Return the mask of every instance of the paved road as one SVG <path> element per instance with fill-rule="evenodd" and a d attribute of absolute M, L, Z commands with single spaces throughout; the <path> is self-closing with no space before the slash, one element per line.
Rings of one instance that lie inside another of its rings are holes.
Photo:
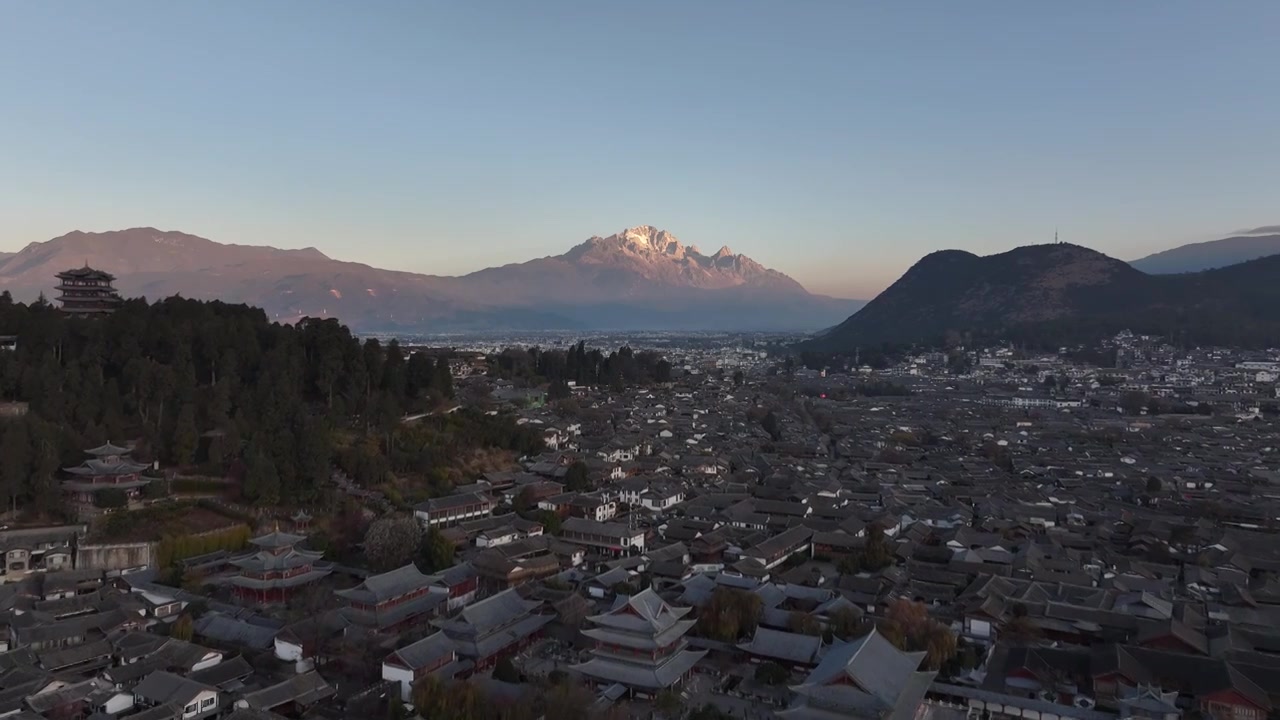
<path fill-rule="evenodd" d="M 691 694 L 686 702 L 689 709 L 695 709 L 709 703 L 733 717 L 748 720 L 769 720 L 774 717 L 774 708 L 750 700 L 717 693 L 707 693 L 705 694 Z"/>
<path fill-rule="evenodd" d="M 559 669 L 563 670 L 577 663 L 575 656 L 569 651 L 551 640 L 542 640 L 518 655 L 514 660 L 515 665 L 530 677 L 544 677 L 554 670 Z"/>
<path fill-rule="evenodd" d="M 717 680 L 705 675 L 695 674 L 686 686 L 682 699 L 690 711 L 709 703 L 733 717 L 748 720 L 768 720 L 773 718 L 774 708 L 760 702 L 728 695 L 716 691 Z"/>

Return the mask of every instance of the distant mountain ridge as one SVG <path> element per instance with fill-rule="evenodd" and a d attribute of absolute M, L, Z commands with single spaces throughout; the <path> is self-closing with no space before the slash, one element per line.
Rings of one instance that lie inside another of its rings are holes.
<path fill-rule="evenodd" d="M 1193 272 L 1224 267 L 1280 253 L 1280 228 L 1269 226 L 1243 234 L 1218 240 L 1185 245 L 1150 255 L 1130 263 L 1134 268 L 1150 274 L 1167 274 Z"/>
<path fill-rule="evenodd" d="M 795 280 L 725 248 L 710 257 L 680 243 L 672 234 L 649 226 L 638 226 L 607 237 L 593 237 L 561 255 L 487 269 L 458 277 L 435 276 L 388 270 L 332 259 L 313 247 L 296 250 L 219 243 L 186 233 L 140 228 L 100 233 L 74 232 L 0 258 L 0 285 L 24 301 L 52 291 L 55 273 L 86 264 L 117 274 L 121 294 L 155 299 L 171 295 L 241 302 L 262 307 L 272 319 L 291 321 L 304 316 L 336 316 L 359 331 L 445 332 L 487 330 L 633 329 L 658 330 L 810 330 L 833 324 L 862 304 L 810 294 Z"/>
<path fill-rule="evenodd" d="M 843 352 L 886 345 L 930 345 L 1000 339 L 1020 340 L 1049 346 L 1090 341 L 1123 330 L 1164 335 L 1191 342 L 1261 346 L 1280 344 L 1280 316 L 1274 310 L 1280 302 L 1280 256 L 1271 256 L 1215 270 L 1179 275 L 1150 275 L 1092 249 L 1066 244 L 1028 246 L 986 257 L 955 250 L 936 252 L 921 259 L 891 286 L 836 328 L 806 344 L 808 349 Z"/>

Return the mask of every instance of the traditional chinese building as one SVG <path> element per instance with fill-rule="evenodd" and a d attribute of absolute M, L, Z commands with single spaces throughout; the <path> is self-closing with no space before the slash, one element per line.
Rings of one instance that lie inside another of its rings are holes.
<path fill-rule="evenodd" d="M 817 665 L 827 648 L 822 637 L 776 630 L 761 626 L 757 628 L 751 640 L 737 644 L 738 649 L 749 655 L 753 662 L 774 662 L 788 667 L 809 669 Z"/>
<path fill-rule="evenodd" d="M 633 693 L 649 696 L 682 683 L 706 652 L 690 650 L 685 636 L 696 622 L 692 619 L 685 619 L 691 608 L 672 608 L 650 588 L 631 596 L 619 596 L 609 612 L 587 618 L 592 627 L 583 631 L 583 635 L 595 642 L 591 660 L 572 668 L 592 681 L 606 685 L 617 683 L 626 687 Z"/>
<path fill-rule="evenodd" d="M 69 504 L 82 515 L 92 514 L 98 506 L 96 499 L 97 494 L 109 488 L 122 492 L 128 503 L 137 500 L 143 490 L 152 480 L 141 475 L 150 466 L 132 461 L 129 449 L 108 443 L 85 451 L 89 458 L 80 465 L 62 469 L 70 478 L 62 482 L 61 486 Z"/>
<path fill-rule="evenodd" d="M 561 537 L 563 541 L 585 546 L 603 554 L 622 556 L 629 553 L 636 554 L 643 552 L 645 546 L 646 530 L 619 523 L 598 522 L 582 518 L 571 517 L 563 522 Z"/>
<path fill-rule="evenodd" d="M 807 677 L 804 683 L 791 688 L 797 697 L 791 707 L 776 713 L 779 717 L 800 720 L 830 720 L 856 718 L 867 720 L 912 720 L 937 672 L 918 670 L 926 652 L 907 653 L 897 649 L 874 628 L 869 634 L 856 640 L 831 647 L 818 665 Z"/>
<path fill-rule="evenodd" d="M 88 316 L 107 314 L 115 311 L 123 301 L 112 285 L 116 278 L 109 273 L 91 268 L 86 265 L 82 268 L 68 270 L 56 275 L 59 283 L 56 287 L 60 294 L 57 299 L 63 311 L 71 315 Z"/>
<path fill-rule="evenodd" d="M 470 492 L 430 499 L 415 506 L 415 516 L 424 527 L 449 527 L 464 521 L 490 516 L 496 504 L 493 499 L 482 493 Z"/>
<path fill-rule="evenodd" d="M 382 665 L 382 678 L 387 681 L 399 682 L 402 701 L 409 702 L 414 685 L 430 675 L 448 680 L 471 669 L 471 661 L 457 659 L 456 646 L 442 630 L 422 639 L 398 649 L 387 656 Z"/>
<path fill-rule="evenodd" d="M 240 574 L 229 579 L 234 595 L 243 602 L 262 605 L 283 602 L 299 590 L 327 577 L 333 571 L 328 563 L 322 562 L 323 553 L 299 549 L 295 546 L 304 541 L 305 537 L 276 531 L 250 540 L 257 550 L 231 561 L 240 570 Z"/>
<path fill-rule="evenodd" d="M 539 635 L 545 626 L 555 619 L 554 615 L 533 614 L 542 605 L 541 601 L 524 599 L 512 588 L 466 607 L 452 619 L 436 621 L 436 625 L 454 642 L 458 658 L 472 661 L 476 672 L 491 667 L 502 657 L 519 651 Z"/>
<path fill-rule="evenodd" d="M 398 569 L 369 577 L 353 588 L 336 591 L 337 595 L 347 601 L 348 605 L 342 612 L 353 623 L 376 631 L 395 632 L 405 629 L 420 621 L 436 616 L 444 610 L 449 600 L 448 588 L 433 588 L 433 577 L 422 574 L 412 562 Z"/>

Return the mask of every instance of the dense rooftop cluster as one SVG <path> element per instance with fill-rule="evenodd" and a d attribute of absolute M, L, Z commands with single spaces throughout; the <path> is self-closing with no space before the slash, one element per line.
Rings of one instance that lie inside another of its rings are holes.
<path fill-rule="evenodd" d="M 497 364 L 484 353 L 453 352 L 449 361 L 459 399 L 439 411 L 505 415 L 543 447 L 407 502 L 336 471 L 319 506 L 261 509 L 253 545 L 185 555 L 161 568 L 145 543 L 107 545 L 82 525 L 2 530 L 7 654 L 0 655 L 0 712 L 133 718 L 429 716 L 466 706 L 473 717 L 597 716 L 648 713 L 804 718 L 1015 717 L 1261 720 L 1280 709 L 1280 554 L 1275 533 L 1280 506 L 1275 400 L 1280 361 L 1274 354 L 1184 348 L 1122 333 L 1094 354 L 1071 348 L 1048 355 L 973 349 L 909 356 L 876 370 L 856 362 L 807 367 L 752 344 L 665 346 L 663 375 L 585 383 Z"/>

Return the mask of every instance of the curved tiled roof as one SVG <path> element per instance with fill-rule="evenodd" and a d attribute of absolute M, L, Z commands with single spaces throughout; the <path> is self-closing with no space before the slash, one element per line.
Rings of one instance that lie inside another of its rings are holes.
<path fill-rule="evenodd" d="M 368 577 L 358 586 L 345 590 L 336 591 L 336 594 L 350 601 L 374 605 L 401 596 L 430 585 L 433 579 L 421 573 L 412 562 L 392 571 Z"/>

